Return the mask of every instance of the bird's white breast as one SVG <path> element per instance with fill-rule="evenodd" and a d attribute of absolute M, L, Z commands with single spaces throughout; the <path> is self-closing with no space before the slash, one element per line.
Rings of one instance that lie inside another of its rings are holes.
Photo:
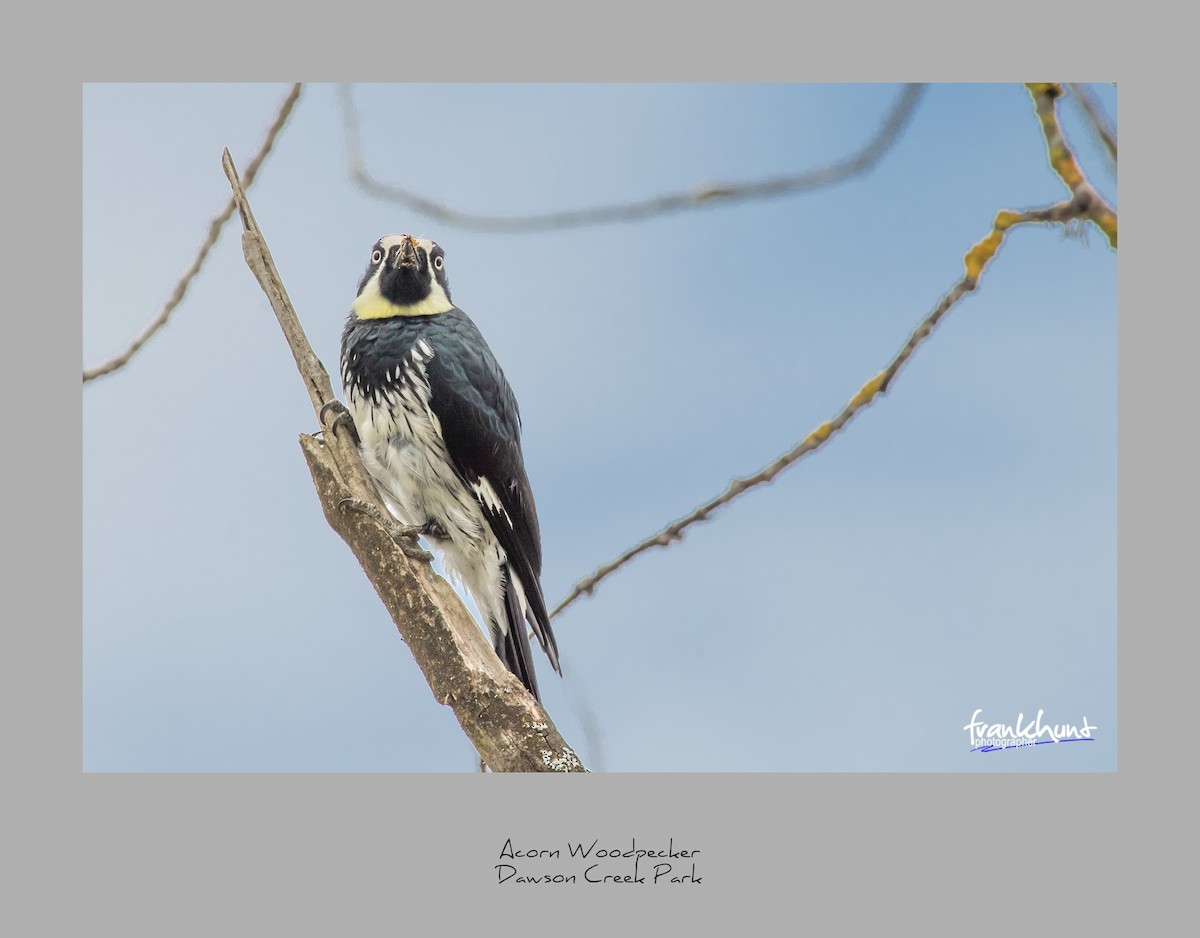
<path fill-rule="evenodd" d="M 389 372 L 389 382 L 365 399 L 359 387 L 347 381 L 347 404 L 359 434 L 363 460 L 391 513 L 404 524 L 421 525 L 434 520 L 448 536 L 433 543 L 441 550 L 447 571 L 458 577 L 471 592 L 484 615 L 494 623 L 505 623 L 500 571 L 506 557 L 481 509 L 479 498 L 462 481 L 450 461 L 439 420 L 430 407 L 431 395 L 426 366 L 434 351 L 421 340 L 406 359 Z M 487 489 L 479 495 L 499 501 L 487 480 L 480 480 Z"/>

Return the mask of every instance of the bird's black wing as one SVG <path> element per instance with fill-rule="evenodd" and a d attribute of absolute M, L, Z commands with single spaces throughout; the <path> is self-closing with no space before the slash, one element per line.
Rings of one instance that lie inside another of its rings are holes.
<path fill-rule="evenodd" d="M 520 419 L 517 401 L 500 367 L 478 328 L 458 309 L 436 317 L 436 334 L 431 336 L 434 354 L 426 366 L 431 389 L 430 407 L 438 418 L 450 459 L 466 483 L 474 488 L 484 513 L 524 588 L 533 630 L 555 670 L 561 673 L 556 644 L 540 585 L 541 553 L 539 521 L 520 446 Z M 486 491 L 481 495 L 478 487 L 486 482 L 495 494 L 495 502 Z"/>

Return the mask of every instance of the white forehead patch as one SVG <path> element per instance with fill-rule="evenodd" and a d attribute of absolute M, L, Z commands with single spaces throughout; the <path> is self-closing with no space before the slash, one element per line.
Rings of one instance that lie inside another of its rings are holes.
<path fill-rule="evenodd" d="M 379 239 L 378 246 L 384 251 L 385 255 L 389 252 L 391 248 L 399 245 L 409 236 L 402 234 L 394 234 L 384 236 Z M 411 239 L 419 246 L 425 249 L 427 254 L 437 246 L 435 242 L 429 239 L 415 238 Z"/>

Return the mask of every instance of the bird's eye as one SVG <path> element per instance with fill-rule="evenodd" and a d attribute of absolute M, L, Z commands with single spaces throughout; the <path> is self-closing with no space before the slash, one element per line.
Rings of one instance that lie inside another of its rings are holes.
<path fill-rule="evenodd" d="M 377 248 L 373 251 L 371 258 L 371 264 L 377 264 L 381 261 L 383 257 L 383 253 L 381 249 Z"/>
<path fill-rule="evenodd" d="M 434 256 L 433 262 L 435 269 L 441 270 L 443 268 L 444 264 L 443 256 L 439 254 Z"/>

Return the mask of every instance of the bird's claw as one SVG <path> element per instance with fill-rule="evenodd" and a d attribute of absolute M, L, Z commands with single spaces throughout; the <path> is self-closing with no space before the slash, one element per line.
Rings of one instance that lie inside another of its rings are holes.
<path fill-rule="evenodd" d="M 354 498 L 343 498 L 339 504 L 344 507 L 364 514 L 376 521 L 391 537 L 404 554 L 414 560 L 427 562 L 432 561 L 433 555 L 419 546 L 416 538 L 425 532 L 424 526 L 406 525 L 398 524 L 378 509 L 374 504 Z"/>
<path fill-rule="evenodd" d="M 422 562 L 431 562 L 434 558 L 432 553 L 420 547 L 416 540 L 415 535 L 402 537 L 396 541 L 402 552 L 411 559 Z"/>
<path fill-rule="evenodd" d="M 347 408 L 337 399 L 326 402 L 319 411 L 319 421 L 324 432 L 332 432 L 336 435 L 337 428 L 342 425 L 348 429 L 355 444 L 359 445 L 360 441 L 354 421 Z M 326 413 L 332 411 L 336 414 L 330 422 L 326 425 Z"/>

